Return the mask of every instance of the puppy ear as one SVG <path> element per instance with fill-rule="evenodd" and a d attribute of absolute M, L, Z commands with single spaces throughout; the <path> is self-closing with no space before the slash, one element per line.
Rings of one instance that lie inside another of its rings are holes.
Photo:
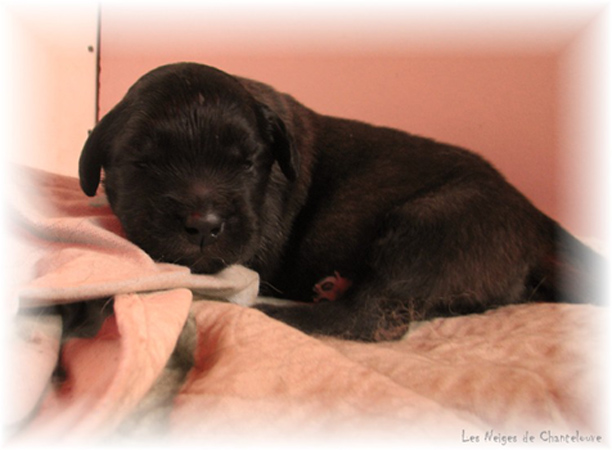
<path fill-rule="evenodd" d="M 265 121 L 265 126 L 272 141 L 272 148 L 273 154 L 286 178 L 290 181 L 294 181 L 297 177 L 300 165 L 299 156 L 290 134 L 287 130 L 285 124 L 279 116 L 266 105 L 259 104 Z"/>
<path fill-rule="evenodd" d="M 116 124 L 123 109 L 122 105 L 118 105 L 102 118 L 102 119 L 93 129 L 85 143 L 79 161 L 79 175 L 81 187 L 85 194 L 91 197 L 95 195 L 100 182 L 101 170 L 106 163 L 110 146 L 116 130 Z"/>

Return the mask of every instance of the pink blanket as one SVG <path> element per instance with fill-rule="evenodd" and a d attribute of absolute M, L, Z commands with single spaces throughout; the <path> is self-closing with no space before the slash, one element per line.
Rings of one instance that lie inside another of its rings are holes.
<path fill-rule="evenodd" d="M 11 443 L 121 443 L 160 438 L 172 442 L 267 442 L 279 440 L 301 443 L 317 440 L 323 442 L 381 442 L 466 444 L 471 443 L 539 443 L 609 441 L 602 423 L 607 361 L 606 333 L 607 309 L 586 305 L 529 304 L 503 308 L 477 315 L 415 323 L 402 341 L 368 344 L 307 336 L 246 307 L 256 301 L 258 278 L 255 273 L 236 265 L 215 276 L 193 275 L 185 267 L 156 263 L 122 236 L 121 228 L 103 198 L 89 199 L 81 193 L 76 179 L 20 168 L 12 174 L 19 193 L 12 196 L 10 221 L 13 262 L 12 318 L 8 387 L 11 398 L 6 414 Z M 62 315 L 42 307 L 113 297 L 113 310 L 94 337 L 62 337 Z M 65 375 L 58 378 L 57 366 Z"/>

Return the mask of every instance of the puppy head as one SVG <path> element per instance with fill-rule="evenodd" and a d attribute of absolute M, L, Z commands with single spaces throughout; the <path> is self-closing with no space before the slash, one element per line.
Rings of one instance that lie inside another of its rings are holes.
<path fill-rule="evenodd" d="M 158 68 L 141 78 L 128 92 L 123 100 L 101 120 L 86 141 L 79 163 L 81 187 L 87 195 L 95 195 L 103 167 L 105 189 L 111 206 L 121 222 L 128 237 L 157 260 L 187 265 L 196 273 L 213 273 L 231 264 L 246 263 L 254 256 L 260 245 L 259 239 L 271 196 L 266 195 L 269 184 L 291 182 L 297 175 L 297 160 L 290 138 L 281 119 L 268 107 L 257 102 L 235 78 L 210 67 L 194 64 L 178 64 Z"/>

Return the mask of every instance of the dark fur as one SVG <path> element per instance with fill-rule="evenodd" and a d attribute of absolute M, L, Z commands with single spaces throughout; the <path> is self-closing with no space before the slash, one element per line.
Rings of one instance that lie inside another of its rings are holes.
<path fill-rule="evenodd" d="M 100 181 L 100 168 L 104 168 L 106 193 L 129 238 L 158 260 L 188 265 L 194 272 L 213 273 L 230 264 L 244 264 L 260 273 L 264 293 L 306 302 L 313 299 L 313 285 L 336 271 L 354 282 L 340 300 L 292 307 L 258 306 L 266 313 L 307 332 L 367 340 L 391 339 L 402 336 L 411 320 L 482 311 L 490 307 L 528 301 L 597 301 L 595 268 L 602 261 L 531 204 L 488 163 L 469 151 L 391 129 L 316 114 L 290 97 L 260 83 L 235 77 L 206 66 L 185 63 L 160 67 L 141 78 L 118 105 L 101 120 L 85 144 L 80 163 L 81 186 L 88 195 L 94 195 Z"/>

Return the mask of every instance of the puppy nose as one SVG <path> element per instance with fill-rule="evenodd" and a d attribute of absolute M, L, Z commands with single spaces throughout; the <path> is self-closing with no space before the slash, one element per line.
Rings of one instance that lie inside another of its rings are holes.
<path fill-rule="evenodd" d="M 193 212 L 186 217 L 184 224 L 184 228 L 190 241 L 195 244 L 199 245 L 203 247 L 214 243 L 223 232 L 225 227 L 224 222 L 220 216 L 214 213 L 209 212 L 205 213 Z"/>

